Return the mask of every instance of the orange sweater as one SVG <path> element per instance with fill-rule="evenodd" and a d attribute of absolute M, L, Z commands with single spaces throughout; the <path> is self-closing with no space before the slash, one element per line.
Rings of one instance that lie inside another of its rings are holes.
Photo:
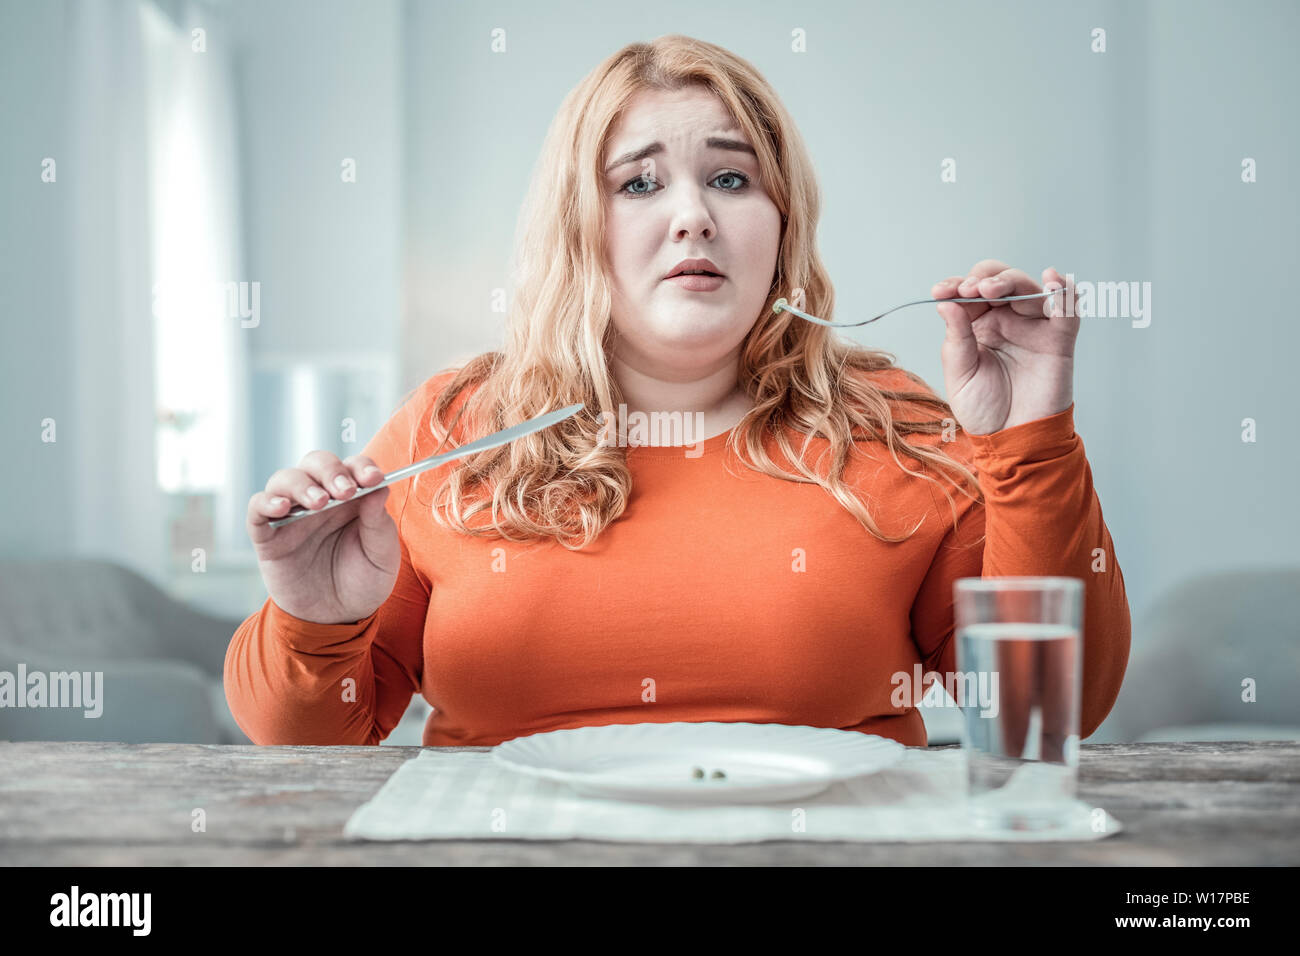
<path fill-rule="evenodd" d="M 908 541 L 888 545 L 873 536 L 819 486 L 778 480 L 730 462 L 740 478 L 724 470 L 726 434 L 707 439 L 698 458 L 681 447 L 629 447 L 626 453 L 634 484 L 626 512 L 585 550 L 571 551 L 551 540 L 517 542 L 461 535 L 435 524 L 429 506 L 432 485 L 454 462 L 391 486 L 386 507 L 399 525 L 403 561 L 393 592 L 375 614 L 354 624 L 321 625 L 299 620 L 268 600 L 235 632 L 224 663 L 227 700 L 240 727 L 258 744 L 377 744 L 389 735 L 418 691 L 433 707 L 423 733 L 423 745 L 493 745 L 516 736 L 587 725 L 680 721 L 753 721 L 850 729 L 924 746 L 927 734 L 916 707 L 891 704 L 897 672 L 956 671 L 952 583 L 961 576 L 1064 575 L 1085 579 L 1081 737 L 1098 728 L 1119 692 L 1129 653 L 1130 618 L 1124 585 L 1071 408 L 985 437 L 959 432 L 943 449 L 977 471 L 987 502 L 980 506 L 950 487 L 960 517 L 955 530 L 948 501 L 936 486 L 903 473 L 878 443 L 859 442 L 845 473 L 883 529 L 894 535 L 925 523 Z M 454 374 L 445 371 L 424 382 L 364 449 L 385 472 L 431 455 L 437 445 L 426 423 L 432 401 Z M 895 370 L 875 374 L 881 386 L 917 389 Z M 819 437 L 810 444 L 809 463 L 829 444 Z M 1106 571 L 1093 571 L 1096 547 L 1103 551 Z M 936 445 L 941 436 L 911 436 Z"/>

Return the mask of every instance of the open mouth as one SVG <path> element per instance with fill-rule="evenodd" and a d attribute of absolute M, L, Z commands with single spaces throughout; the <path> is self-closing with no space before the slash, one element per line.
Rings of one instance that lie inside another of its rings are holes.
<path fill-rule="evenodd" d="M 725 285 L 725 277 L 719 274 L 710 272 L 700 272 L 692 273 L 688 272 L 670 276 L 665 280 L 685 291 L 707 293 L 720 290 Z"/>

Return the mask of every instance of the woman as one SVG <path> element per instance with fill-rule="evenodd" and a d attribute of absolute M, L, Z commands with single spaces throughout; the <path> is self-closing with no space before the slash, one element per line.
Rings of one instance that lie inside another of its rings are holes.
<path fill-rule="evenodd" d="M 914 699 L 898 699 L 895 675 L 954 671 L 953 582 L 961 576 L 1068 575 L 1086 579 L 1082 737 L 1100 725 L 1117 695 L 1129 652 L 1129 615 L 1123 581 L 1073 420 L 1072 359 L 1078 319 L 1037 315 L 1042 300 L 1000 306 L 941 304 L 947 335 L 941 352 L 950 405 L 884 353 L 843 343 L 827 328 L 770 308 L 783 295 L 822 317 L 833 313 L 832 287 L 813 245 L 820 198 L 801 139 L 773 91 L 749 64 L 719 47 L 678 35 L 623 48 L 567 96 L 542 149 L 517 250 L 506 347 L 428 379 L 359 454 L 343 461 L 321 450 L 274 474 L 249 503 L 248 527 L 271 598 L 234 634 L 225 665 L 226 697 L 239 724 L 257 744 L 377 744 L 391 732 L 417 691 L 432 704 L 424 745 L 489 745 L 530 733 L 589 725 L 690 720 L 775 722 L 852 729 L 922 746 L 927 736 Z M 502 448 L 454 462 L 304 521 L 270 529 L 296 502 L 313 509 L 379 482 L 381 473 L 578 400 L 587 411 Z M 934 286 L 935 298 L 1041 291 L 1024 273 L 989 260 Z M 683 426 L 647 438 L 646 420 Z M 671 278 L 683 268 L 715 277 Z"/>

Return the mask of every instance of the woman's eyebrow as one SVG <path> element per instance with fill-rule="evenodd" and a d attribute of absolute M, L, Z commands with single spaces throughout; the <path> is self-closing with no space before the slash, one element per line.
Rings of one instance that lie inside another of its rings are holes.
<path fill-rule="evenodd" d="M 604 170 L 607 174 L 621 166 L 662 152 L 665 148 L 662 142 L 657 141 L 639 149 L 626 153 L 615 160 Z M 706 140 L 706 148 L 725 150 L 748 153 L 757 159 L 757 154 L 753 147 L 743 141 L 718 137 L 711 137 Z"/>

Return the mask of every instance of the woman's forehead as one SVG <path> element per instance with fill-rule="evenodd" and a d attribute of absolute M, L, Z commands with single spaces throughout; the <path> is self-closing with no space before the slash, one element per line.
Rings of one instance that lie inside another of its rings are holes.
<path fill-rule="evenodd" d="M 608 153 L 610 157 L 657 142 L 661 143 L 670 151 L 693 150 L 706 147 L 709 137 L 725 137 L 735 140 L 748 141 L 720 99 L 708 89 L 690 89 L 670 92 L 655 90 L 642 90 L 632 101 L 612 128 Z"/>

